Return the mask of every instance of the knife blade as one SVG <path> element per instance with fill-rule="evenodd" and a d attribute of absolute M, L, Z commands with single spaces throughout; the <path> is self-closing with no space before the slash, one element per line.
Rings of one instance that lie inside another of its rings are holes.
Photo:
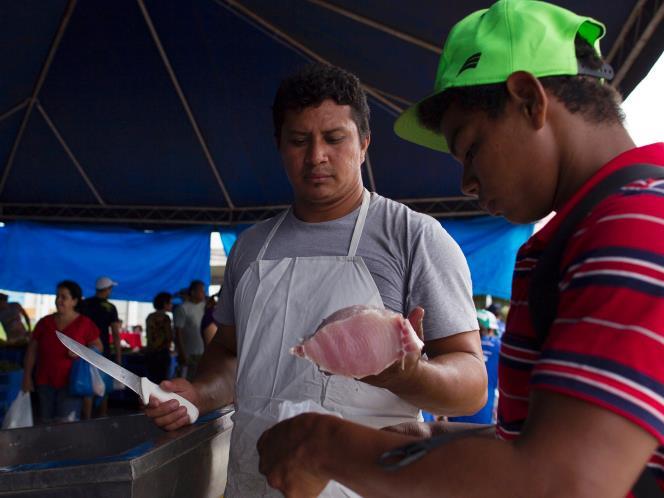
<path fill-rule="evenodd" d="M 165 391 L 145 377 L 141 377 L 115 363 L 98 353 L 76 341 L 59 331 L 56 331 L 57 336 L 64 346 L 92 365 L 114 378 L 138 394 L 145 405 L 147 405 L 151 395 L 161 402 L 163 402 L 174 399 L 187 409 L 188 416 L 192 424 L 198 419 L 199 412 L 196 406 L 181 396 L 175 393 Z"/>

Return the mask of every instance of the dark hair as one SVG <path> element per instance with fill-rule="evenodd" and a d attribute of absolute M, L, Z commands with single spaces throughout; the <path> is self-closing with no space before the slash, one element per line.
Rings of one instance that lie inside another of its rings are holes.
<path fill-rule="evenodd" d="M 299 111 L 308 107 L 318 107 L 325 99 L 330 99 L 339 105 L 350 105 L 352 118 L 357 126 L 360 138 L 364 138 L 370 134 L 369 121 L 370 112 L 366 95 L 357 77 L 348 71 L 332 65 L 320 63 L 314 63 L 304 67 L 295 74 L 282 81 L 276 93 L 272 108 L 275 139 L 279 142 L 286 111 L 291 110 Z"/>
<path fill-rule="evenodd" d="M 596 77 L 571 75 L 569 76 L 552 76 L 539 78 L 544 88 L 562 103 L 570 113 L 579 114 L 589 122 L 599 124 L 621 124 L 624 120 L 624 114 L 620 108 L 621 96 L 612 86 Z M 490 118 L 495 119 L 501 115 L 508 100 L 507 83 L 492 84 L 450 88 L 420 104 L 417 111 L 419 122 L 428 129 L 439 133 L 442 117 L 453 103 L 467 111 L 482 111 L 487 113 Z M 584 39 L 577 35 L 575 39 L 576 57 L 583 65 L 592 69 L 600 69 L 604 62 L 592 46 Z"/>
<path fill-rule="evenodd" d="M 205 286 L 204 282 L 200 280 L 192 280 L 188 288 L 188 294 L 191 295 L 191 294 L 197 286 L 200 286 L 204 288 Z"/>
<path fill-rule="evenodd" d="M 160 292 L 154 297 L 153 301 L 153 305 L 156 310 L 163 310 L 168 303 L 172 301 L 172 295 L 167 292 Z"/>
<path fill-rule="evenodd" d="M 75 308 L 77 311 L 81 304 L 82 300 L 82 290 L 80 286 L 75 281 L 69 280 L 63 280 L 56 285 L 56 289 L 64 288 L 68 290 L 72 298 L 77 300 L 77 304 Z"/>
<path fill-rule="evenodd" d="M 8 295 L 4 293 L 0 293 L 0 302 L 3 302 L 8 301 Z"/>

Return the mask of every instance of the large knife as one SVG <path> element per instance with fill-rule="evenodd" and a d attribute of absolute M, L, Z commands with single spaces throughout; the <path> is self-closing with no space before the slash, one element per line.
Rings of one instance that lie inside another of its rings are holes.
<path fill-rule="evenodd" d="M 62 343 L 70 350 L 94 366 L 100 369 L 132 390 L 137 393 L 145 405 L 148 404 L 150 396 L 154 396 L 158 401 L 163 402 L 174 399 L 187 409 L 187 413 L 192 424 L 197 420 L 200 411 L 192 403 L 181 396 L 175 393 L 165 391 L 145 377 L 141 377 L 120 366 L 89 348 L 74 340 L 59 331 L 56 331 L 57 336 Z"/>

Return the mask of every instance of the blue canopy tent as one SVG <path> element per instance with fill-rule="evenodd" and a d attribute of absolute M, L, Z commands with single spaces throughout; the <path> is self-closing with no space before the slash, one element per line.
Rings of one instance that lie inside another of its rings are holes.
<path fill-rule="evenodd" d="M 0 280 L 2 288 L 53 295 L 57 281 L 72 279 L 81 285 L 85 296 L 94 295 L 94 282 L 101 275 L 109 275 L 120 284 L 114 289 L 113 297 L 117 299 L 141 301 L 150 301 L 160 291 L 175 292 L 188 286 L 192 278 L 210 282 L 210 247 L 208 227 L 187 227 L 153 231 L 134 230 L 117 226 L 70 226 L 19 221 L 9 224 L 0 231 L 0 261 L 7 263 L 0 265 Z"/>
<path fill-rule="evenodd" d="M 291 193 L 273 143 L 270 106 L 278 81 L 306 62 L 317 59 L 344 67 L 360 75 L 370 98 L 372 142 L 363 173 L 366 186 L 438 218 L 477 216 L 477 203 L 459 194 L 460 167 L 450 158 L 399 140 L 392 132 L 393 119 L 406 105 L 430 91 L 442 41 L 454 21 L 488 3 L 475 0 L 461 3 L 420 0 L 387 3 L 376 0 L 239 0 L 117 0 L 109 3 L 90 0 L 25 0 L 1 2 L 0 14 L 0 219 L 69 223 L 114 223 L 126 226 L 200 225 L 221 228 L 254 222 L 272 216 L 290 201 Z M 663 8 L 658 1 L 627 0 L 618 2 L 564 0 L 558 3 L 604 20 L 609 30 L 603 46 L 617 72 L 615 83 L 627 94 L 645 74 L 664 48 Z M 481 239 L 485 221 L 473 226 Z"/>
<path fill-rule="evenodd" d="M 512 271 L 517 250 L 532 233 L 532 225 L 513 225 L 503 219 L 482 216 L 462 220 L 449 218 L 442 221 L 442 225 L 446 230 L 459 244 L 467 260 L 471 272 L 474 295 L 490 295 L 504 299 L 509 299 L 511 294 Z M 248 225 L 244 225 L 231 228 L 224 227 L 221 232 L 221 238 L 225 253 L 229 253 L 238 236 Z"/>

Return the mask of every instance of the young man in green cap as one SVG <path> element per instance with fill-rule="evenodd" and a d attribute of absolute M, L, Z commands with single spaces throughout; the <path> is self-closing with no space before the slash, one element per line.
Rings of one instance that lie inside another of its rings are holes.
<path fill-rule="evenodd" d="M 604 34 L 603 24 L 547 3 L 529 0 L 500 0 L 489 9 L 472 14 L 454 26 L 443 49 L 433 94 L 404 113 L 395 124 L 396 133 L 407 140 L 454 155 L 464 166 L 462 189 L 491 213 L 519 223 L 533 222 L 556 210 L 557 215 L 524 245 L 517 256 L 511 308 L 500 356 L 498 425 L 482 432 L 456 433 L 451 425 L 409 425 L 390 432 L 369 430 L 332 417 L 308 414 L 285 421 L 265 433 L 259 443 L 261 470 L 288 497 L 314 496 L 329 479 L 338 481 L 365 496 L 546 497 L 550 496 L 635 497 L 661 495 L 664 478 L 664 176 L 664 143 L 637 148 L 623 126 L 618 94 L 607 83 L 613 72 L 599 57 L 599 40 Z M 478 461 L 492 461 L 491 467 L 477 465 Z"/>

